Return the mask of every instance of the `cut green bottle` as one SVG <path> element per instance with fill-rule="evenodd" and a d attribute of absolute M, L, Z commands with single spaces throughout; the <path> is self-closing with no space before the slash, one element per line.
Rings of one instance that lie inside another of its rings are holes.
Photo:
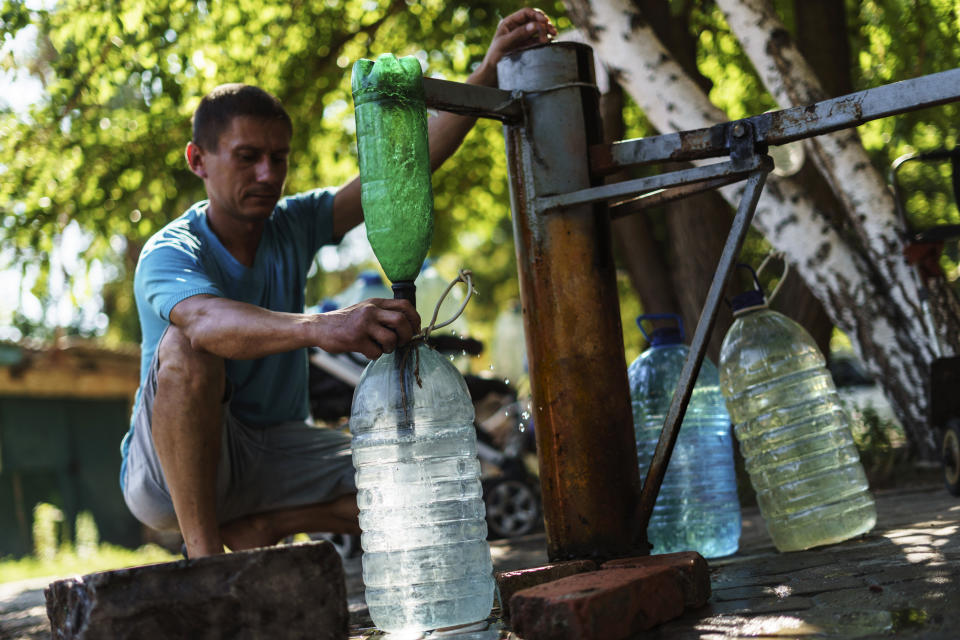
<path fill-rule="evenodd" d="M 433 204 L 425 101 L 419 60 L 412 56 L 398 59 L 391 54 L 382 54 L 376 61 L 361 59 L 353 67 L 352 78 L 361 183 L 361 198 L 368 240 L 385 273 L 394 285 L 395 296 L 413 300 L 413 284 L 431 244 L 433 232 Z"/>

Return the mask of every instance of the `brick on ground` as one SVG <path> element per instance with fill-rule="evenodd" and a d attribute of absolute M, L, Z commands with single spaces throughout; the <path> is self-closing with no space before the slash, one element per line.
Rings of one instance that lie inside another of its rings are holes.
<path fill-rule="evenodd" d="M 509 605 L 511 597 L 519 591 L 548 582 L 573 575 L 596 570 L 598 565 L 592 560 L 583 559 L 554 563 L 520 570 L 499 572 L 495 575 L 502 617 L 510 619 Z"/>
<path fill-rule="evenodd" d="M 711 589 L 708 563 L 699 553 L 690 551 L 665 554 L 621 559 L 605 562 L 600 568 L 605 569 L 614 569 L 665 566 L 672 568 L 679 575 L 679 583 L 684 594 L 684 603 L 687 608 L 698 608 L 706 604 L 711 595 Z"/>
<path fill-rule="evenodd" d="M 91 574 L 51 583 L 44 592 L 54 640 L 134 639 L 147 640 L 178 638 L 310 638 L 314 640 L 339 640 L 348 638 L 348 614 L 342 561 L 332 545 L 326 542 L 310 542 Z"/>
<path fill-rule="evenodd" d="M 578 574 L 518 591 L 510 599 L 511 625 L 514 631 L 526 640 L 614 640 L 630 638 L 638 633 L 680 616 L 687 609 L 704 605 L 710 594 L 708 567 L 705 560 L 697 553 L 685 553 L 623 559 L 607 563 L 598 571 Z"/>

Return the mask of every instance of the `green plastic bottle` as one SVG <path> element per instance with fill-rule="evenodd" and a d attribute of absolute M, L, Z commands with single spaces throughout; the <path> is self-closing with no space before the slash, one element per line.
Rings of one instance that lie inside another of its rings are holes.
<path fill-rule="evenodd" d="M 433 205 L 425 101 L 420 64 L 417 58 L 410 56 L 398 59 L 391 54 L 382 54 L 376 61 L 361 59 L 353 66 L 352 91 L 354 100 L 361 183 L 361 198 L 368 240 L 386 275 L 392 281 L 395 296 L 415 300 L 413 284 L 431 244 L 433 231 Z"/>

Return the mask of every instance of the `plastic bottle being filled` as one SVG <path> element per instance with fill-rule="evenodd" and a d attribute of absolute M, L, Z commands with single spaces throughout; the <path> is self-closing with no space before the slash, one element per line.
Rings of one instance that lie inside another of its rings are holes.
<path fill-rule="evenodd" d="M 722 343 L 719 369 L 721 386 L 765 524 L 778 551 L 794 551 L 837 542 L 868 532 L 876 522 L 875 504 L 851 434 L 848 416 L 841 405 L 824 358 L 811 336 L 799 324 L 769 308 L 757 281 L 757 289 L 737 296 L 733 301 L 735 320 Z"/>
<path fill-rule="evenodd" d="M 491 610 L 494 586 L 478 460 L 473 406 L 463 378 L 446 358 L 422 343 L 380 357 L 366 368 L 355 392 L 350 423 L 362 531 L 363 573 L 368 609 L 375 626 L 389 632 L 413 632 L 458 625 L 485 619 Z"/>
<path fill-rule="evenodd" d="M 741 516 L 736 484 L 730 422 L 719 387 L 717 369 L 708 359 L 704 359 L 673 450 L 648 526 L 647 535 L 654 554 L 693 550 L 708 558 L 730 555 L 737 551 L 741 529 Z M 682 320 L 676 314 L 650 314 L 637 317 L 637 322 L 651 346 L 633 361 L 628 370 L 633 410 L 639 469 L 642 480 L 646 476 L 689 350 L 684 343 Z M 650 337 L 643 328 L 643 321 L 673 319 L 677 326 L 655 328 Z"/>

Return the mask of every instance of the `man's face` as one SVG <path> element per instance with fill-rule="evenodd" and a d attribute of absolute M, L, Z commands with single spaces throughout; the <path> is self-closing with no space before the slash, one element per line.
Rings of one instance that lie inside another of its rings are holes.
<path fill-rule="evenodd" d="M 287 125 L 281 121 L 270 120 L 247 116 L 236 116 L 221 135 L 217 150 L 202 149 L 192 144 L 188 147 L 187 156 L 191 169 L 204 180 L 210 204 L 210 214 L 221 218 L 230 218 L 240 221 L 252 222 L 264 220 L 270 216 L 282 193 L 286 176 L 291 134 Z"/>

